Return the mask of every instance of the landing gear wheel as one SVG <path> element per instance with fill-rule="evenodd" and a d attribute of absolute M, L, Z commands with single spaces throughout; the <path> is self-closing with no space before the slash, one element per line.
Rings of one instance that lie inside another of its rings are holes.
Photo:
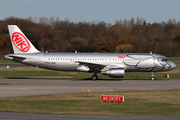
<path fill-rule="evenodd" d="M 96 75 L 94 75 L 90 78 L 95 81 L 96 80 L 98 79 L 98 76 Z"/>
<path fill-rule="evenodd" d="M 155 73 L 151 72 L 151 80 L 154 81 L 154 74 Z"/>

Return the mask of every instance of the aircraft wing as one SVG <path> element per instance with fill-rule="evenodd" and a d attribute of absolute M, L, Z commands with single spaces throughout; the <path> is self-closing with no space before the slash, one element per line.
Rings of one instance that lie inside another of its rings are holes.
<path fill-rule="evenodd" d="M 91 69 L 98 71 L 105 71 L 111 68 L 121 68 L 119 67 L 125 68 L 116 64 L 100 64 L 87 62 L 81 61 L 77 61 L 75 62 L 80 64 L 79 65 L 85 66 Z"/>
<path fill-rule="evenodd" d="M 105 66 L 106 68 L 106 65 L 93 63 L 86 62 L 82 61 L 84 62 L 80 61 L 77 61 L 75 62 L 80 64 L 78 65 L 83 65 L 88 67 L 89 68 L 96 70 L 98 70 L 98 71 L 104 68 Z"/>

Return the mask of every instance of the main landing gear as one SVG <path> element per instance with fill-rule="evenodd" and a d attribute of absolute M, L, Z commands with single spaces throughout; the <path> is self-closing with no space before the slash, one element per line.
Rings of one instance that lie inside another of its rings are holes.
<path fill-rule="evenodd" d="M 95 74 L 90 78 L 95 81 L 96 80 L 98 79 L 98 76 Z"/>
<path fill-rule="evenodd" d="M 154 72 L 151 72 L 151 80 L 154 81 Z"/>

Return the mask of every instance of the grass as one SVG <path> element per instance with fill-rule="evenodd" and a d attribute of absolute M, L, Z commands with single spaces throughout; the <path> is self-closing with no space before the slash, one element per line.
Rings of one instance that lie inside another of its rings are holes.
<path fill-rule="evenodd" d="M 0 70 L 0 77 L 3 78 L 79 78 L 83 77 L 82 78 L 87 75 L 90 75 L 87 73 L 83 73 L 81 74 L 77 72 L 65 72 L 49 70 L 38 68 L 33 67 L 29 67 L 28 69 L 24 67 L 13 67 L 7 68 L 5 67 L 1 67 Z"/>
<path fill-rule="evenodd" d="M 90 79 L 93 74 L 94 73 L 90 73 L 80 72 L 81 73 L 76 72 L 58 71 L 49 70 L 38 68 L 33 67 L 29 67 L 28 69 L 25 67 L 12 67 L 8 68 L 4 67 L 0 67 L 0 77 L 3 78 L 60 78 L 58 79 L 62 78 L 81 79 Z M 125 77 L 121 79 L 149 79 L 151 78 L 151 74 L 148 72 L 131 72 L 129 73 L 125 73 Z M 160 72 L 155 73 L 155 78 L 158 79 L 165 79 L 165 75 L 169 73 L 170 79 L 179 79 L 180 77 L 180 69 L 176 69 L 171 71 L 165 72 Z M 112 78 L 105 75 L 98 74 L 99 79 L 115 79 L 117 78 Z"/>
<path fill-rule="evenodd" d="M 180 66 L 180 57 L 169 57 L 169 61 L 170 60 L 176 64 L 178 66 Z"/>
<path fill-rule="evenodd" d="M 22 97 L 15 97 L 15 99 L 9 98 L 0 98 L 0 111 L 14 112 L 31 113 L 56 114 L 60 114 L 83 115 L 180 115 L 180 90 L 164 90 L 162 91 L 150 91 L 128 92 L 120 92 L 98 93 L 92 93 L 90 97 L 83 97 L 83 93 L 81 94 L 60 94 L 53 97 L 53 95 L 34 96 Z M 100 102 L 100 96 L 105 94 L 108 95 L 121 95 L 125 96 L 125 102 L 123 103 L 118 103 Z M 8 109 L 8 106 L 10 106 L 10 109 Z M 52 111 L 54 108 L 54 113 Z"/>
<path fill-rule="evenodd" d="M 81 79 L 90 79 L 93 74 L 94 73 L 90 73 L 80 72 L 81 73 L 76 72 L 58 71 L 49 70 L 38 68 L 32 67 L 28 67 L 28 69 L 25 67 L 12 67 L 8 68 L 4 67 L 0 67 L 0 77 L 3 78 L 60 78 L 58 79 L 62 78 Z M 150 72 L 131 72 L 129 73 L 125 73 L 125 77 L 121 79 L 150 79 L 151 77 L 151 76 Z M 166 79 L 165 76 L 167 74 L 169 74 L 171 80 L 172 79 L 179 79 L 180 77 L 180 69 L 176 69 L 171 71 L 165 72 L 159 72 L 155 73 L 155 79 Z M 105 75 L 98 74 L 99 79 L 115 79 L 117 78 L 112 78 Z"/>
<path fill-rule="evenodd" d="M 2 59 L 4 60 L 0 60 L 0 64 L 22 64 L 17 62 L 16 62 L 9 60 L 8 60 Z"/>
<path fill-rule="evenodd" d="M 10 85 L 8 84 L 4 83 L 0 83 L 0 85 Z"/>

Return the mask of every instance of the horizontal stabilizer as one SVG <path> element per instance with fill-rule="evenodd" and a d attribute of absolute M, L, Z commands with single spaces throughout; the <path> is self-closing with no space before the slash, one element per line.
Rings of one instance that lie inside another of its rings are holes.
<path fill-rule="evenodd" d="M 27 60 L 27 58 L 20 56 L 19 56 L 15 54 L 9 54 L 4 56 L 6 57 L 5 58 L 10 60 L 19 61 L 17 62 L 21 61 L 24 61 L 26 58 Z"/>

